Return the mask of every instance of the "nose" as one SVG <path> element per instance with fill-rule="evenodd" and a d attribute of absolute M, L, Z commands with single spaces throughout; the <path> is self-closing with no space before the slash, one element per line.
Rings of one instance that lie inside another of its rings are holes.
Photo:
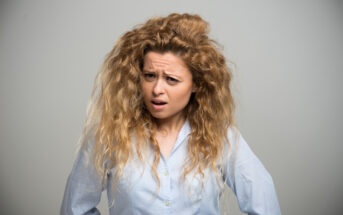
<path fill-rule="evenodd" d="M 159 95 L 164 93 L 164 91 L 163 80 L 159 79 L 157 79 L 153 87 L 153 94 L 155 95 Z"/>

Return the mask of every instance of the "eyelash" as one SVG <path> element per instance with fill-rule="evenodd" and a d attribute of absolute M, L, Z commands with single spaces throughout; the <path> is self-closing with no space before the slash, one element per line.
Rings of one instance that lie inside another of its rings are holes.
<path fill-rule="evenodd" d="M 143 75 L 145 76 L 143 77 L 149 78 L 156 77 L 154 76 L 156 75 L 147 73 Z"/>
<path fill-rule="evenodd" d="M 148 79 L 150 78 L 154 78 L 157 76 L 154 74 L 150 73 L 146 73 L 145 72 L 144 77 Z M 172 81 L 170 82 L 176 83 L 180 81 L 172 77 L 166 77 L 167 82 L 168 81 Z"/>
<path fill-rule="evenodd" d="M 180 82 L 176 79 L 171 77 L 167 77 L 167 80 L 169 80 L 173 82 L 177 82 L 175 83 Z"/>

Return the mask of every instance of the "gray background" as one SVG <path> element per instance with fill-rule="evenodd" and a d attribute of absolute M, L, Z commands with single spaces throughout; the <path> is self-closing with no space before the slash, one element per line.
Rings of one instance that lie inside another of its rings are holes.
<path fill-rule="evenodd" d="M 86 107 L 97 71 L 118 37 L 135 25 L 155 15 L 166 15 L 171 12 L 181 12 L 198 13 L 211 24 L 211 36 L 224 46 L 224 55 L 234 63 L 234 92 L 238 107 L 237 120 L 241 133 L 272 175 L 275 183 L 282 212 L 291 215 L 337 214 L 343 210 L 343 203 L 342 112 L 343 24 L 343 1 L 201 1 L 197 0 L 149 1 L 53 1 L 40 0 L 24 1 L 14 0 L 0 2 L 0 105 L 0 135 L 1 139 L 0 152 L 0 202 L 1 214 L 58 214 L 67 177 L 72 167 L 76 145 L 84 121 Z M 240 214 L 233 196 L 229 195 L 230 200 L 224 199 L 232 214 Z M 106 195 L 99 208 L 107 215 Z"/>

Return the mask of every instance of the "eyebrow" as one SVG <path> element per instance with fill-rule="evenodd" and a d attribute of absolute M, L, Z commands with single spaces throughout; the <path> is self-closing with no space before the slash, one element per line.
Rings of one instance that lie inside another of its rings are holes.
<path fill-rule="evenodd" d="M 171 73 L 163 71 L 162 73 L 163 73 L 164 75 L 171 76 L 175 77 L 179 79 L 182 79 L 182 77 L 178 75 Z M 148 69 L 143 69 L 142 73 L 143 71 L 143 73 L 152 72 L 156 72 L 156 71 Z"/>
<path fill-rule="evenodd" d="M 145 69 L 143 69 L 142 72 L 155 72 L 153 70 Z"/>

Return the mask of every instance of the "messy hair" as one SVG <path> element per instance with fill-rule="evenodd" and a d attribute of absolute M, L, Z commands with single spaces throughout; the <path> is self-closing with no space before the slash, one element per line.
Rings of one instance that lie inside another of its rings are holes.
<path fill-rule="evenodd" d="M 208 37 L 209 25 L 198 15 L 172 13 L 165 17 L 153 17 L 143 24 L 135 27 L 120 37 L 106 58 L 97 75 L 87 113 L 86 123 L 83 132 L 82 145 L 86 144 L 89 137 L 95 137 L 93 156 L 95 166 L 99 174 L 103 175 L 112 168 L 116 167 L 114 185 L 122 175 L 125 167 L 135 152 L 141 160 L 143 148 L 147 146 L 152 147 L 154 153 L 152 172 L 159 186 L 160 182 L 157 172 L 157 166 L 160 160 L 160 149 L 155 137 L 156 131 L 156 121 L 146 108 L 143 99 L 140 85 L 145 54 L 150 51 L 169 52 L 176 54 L 183 60 L 191 72 L 196 90 L 191 96 L 190 100 L 184 110 L 185 116 L 189 122 L 191 129 L 187 147 L 188 155 L 183 166 L 182 178 L 185 179 L 188 174 L 194 171 L 204 179 L 204 170 L 208 169 L 212 170 L 219 176 L 218 168 L 226 143 L 230 152 L 230 146 L 227 135 L 228 128 L 234 125 L 234 102 L 230 88 L 232 73 L 227 65 L 226 60 L 219 50 L 217 43 Z M 131 141 L 133 136 L 136 141 Z"/>

